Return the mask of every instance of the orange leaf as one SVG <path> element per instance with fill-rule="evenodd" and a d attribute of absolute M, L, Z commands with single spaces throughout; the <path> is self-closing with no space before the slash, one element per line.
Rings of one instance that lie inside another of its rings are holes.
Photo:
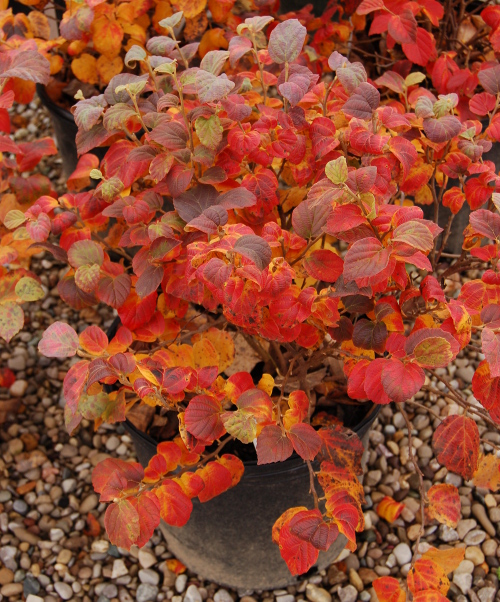
<path fill-rule="evenodd" d="M 92 28 L 94 49 L 98 52 L 110 58 L 116 57 L 119 53 L 121 49 L 121 43 L 123 39 L 124 33 L 122 28 L 118 22 L 106 15 L 101 15 L 93 20 Z"/>
<path fill-rule="evenodd" d="M 199 493 L 198 497 L 201 502 L 206 502 L 231 488 L 233 484 L 233 476 L 229 470 L 218 461 L 210 462 L 204 467 L 196 471 L 196 472 L 202 479 L 205 485 L 204 489 Z"/>
<path fill-rule="evenodd" d="M 449 470 L 454 472 L 460 475 L 467 480 L 471 478 L 478 466 L 479 456 L 479 433 L 478 428 L 473 419 L 465 416 L 455 416 L 446 417 L 439 425 L 433 435 L 432 443 L 437 456 L 437 460 Z"/>
<path fill-rule="evenodd" d="M 101 532 L 101 526 L 99 522 L 96 517 L 92 513 L 88 513 L 86 521 L 88 526 L 88 528 L 83 532 L 87 535 L 91 537 L 98 537 Z"/>
<path fill-rule="evenodd" d="M 102 54 L 97 60 L 96 66 L 98 74 L 102 84 L 107 85 L 113 77 L 121 73 L 123 69 L 123 62 L 120 56 L 117 56 L 111 59 Z"/>
<path fill-rule="evenodd" d="M 443 550 L 432 547 L 422 555 L 422 558 L 433 560 L 435 562 L 441 567 L 446 575 L 447 575 L 455 570 L 465 558 L 465 548 L 457 548 L 459 547 Z"/>
<path fill-rule="evenodd" d="M 431 519 L 435 519 L 440 523 L 445 524 L 451 528 L 456 528 L 461 515 L 461 505 L 459 493 L 457 488 L 450 484 L 443 483 L 432 486 L 427 493 L 429 502 L 428 512 Z"/>
<path fill-rule="evenodd" d="M 206 8 L 207 0 L 177 0 L 174 2 L 179 11 L 183 11 L 185 19 L 192 19 Z"/>
<path fill-rule="evenodd" d="M 168 524 L 172 526 L 183 527 L 189 519 L 193 506 L 191 500 L 183 491 L 179 484 L 172 480 L 168 479 L 163 482 L 161 486 L 156 488 L 154 491 L 160 503 L 160 514 L 162 519 Z"/>
<path fill-rule="evenodd" d="M 450 586 L 450 583 L 444 570 L 437 562 L 429 558 L 421 558 L 415 562 L 415 566 L 410 569 L 407 580 L 409 590 L 414 594 L 418 592 L 430 589 L 435 590 L 443 594 L 447 593 Z"/>
<path fill-rule="evenodd" d="M 474 484 L 476 487 L 489 489 L 495 492 L 500 488 L 500 459 L 493 454 L 485 456 L 481 456 L 477 470 L 474 474 L 473 479 Z"/>
<path fill-rule="evenodd" d="M 448 598 L 439 592 L 434 590 L 426 590 L 415 593 L 413 597 L 413 602 L 448 602 Z"/>
<path fill-rule="evenodd" d="M 399 503 L 389 496 L 385 496 L 379 503 L 376 509 L 377 514 L 386 521 L 390 523 L 394 522 L 400 515 L 405 506 L 403 503 Z"/>
<path fill-rule="evenodd" d="M 200 57 L 203 58 L 209 51 L 223 49 L 227 49 L 229 44 L 224 34 L 224 30 L 219 28 L 214 28 L 205 32 L 200 42 L 200 45 L 198 51 Z"/>
<path fill-rule="evenodd" d="M 372 584 L 375 590 L 379 602 L 406 602 L 406 593 L 401 587 L 399 581 L 395 578 L 386 576 L 374 580 Z"/>
<path fill-rule="evenodd" d="M 171 558 L 166 560 L 166 565 L 169 570 L 170 571 L 175 574 L 181 574 L 185 572 L 186 568 L 184 564 L 178 560 L 174 558 Z"/>
<path fill-rule="evenodd" d="M 81 56 L 72 60 L 71 67 L 75 77 L 83 83 L 94 84 L 98 83 L 97 60 L 91 55 L 87 53 L 83 53 Z"/>

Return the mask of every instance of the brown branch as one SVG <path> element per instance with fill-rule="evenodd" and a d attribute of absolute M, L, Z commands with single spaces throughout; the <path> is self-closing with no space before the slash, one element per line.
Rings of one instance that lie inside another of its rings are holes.
<path fill-rule="evenodd" d="M 306 463 L 308 467 L 309 472 L 310 484 L 310 488 L 309 493 L 312 494 L 314 501 L 314 505 L 315 509 L 319 509 L 319 500 L 317 492 L 315 486 L 314 477 L 315 479 L 314 471 L 312 466 L 311 461 L 307 460 Z"/>

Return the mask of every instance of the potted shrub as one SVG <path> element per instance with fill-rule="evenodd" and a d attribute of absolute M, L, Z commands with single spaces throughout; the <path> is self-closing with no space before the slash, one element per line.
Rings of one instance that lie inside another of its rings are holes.
<path fill-rule="evenodd" d="M 121 322 L 110 336 L 94 325 L 79 333 L 60 321 L 47 328 L 38 349 L 48 357 L 76 357 L 64 381 L 66 423 L 71 433 L 84 417 L 97 423 L 147 419 L 149 432 L 162 435 L 146 466 L 114 459 L 98 464 L 93 475 L 94 488 L 109 505 L 104 520 L 111 541 L 122 547 L 145 544 L 163 518 L 171 548 L 185 562 L 208 577 L 225 552 L 227 564 L 220 583 L 247 587 L 236 558 L 244 552 L 258 565 L 263 528 L 293 575 L 306 573 L 322 552 L 336 553 L 345 545 L 354 550 L 356 532 L 363 529 L 360 439 L 345 427 L 368 426 L 374 404 L 396 403 L 408 424 L 409 453 L 420 481 L 422 535 L 425 520 L 455 525 L 460 517 L 460 497 L 454 485 L 435 485 L 425 492 L 422 473 L 413 454 L 411 416 L 418 390 L 435 392 L 426 379 L 426 373 L 443 382 L 441 395 L 453 402 L 453 412 L 441 422 L 432 439 L 438 461 L 477 486 L 499 489 L 500 459 L 483 453 L 476 419 L 498 423 L 498 297 L 499 179 L 492 164 L 481 157 L 495 139 L 500 87 L 500 66 L 488 60 L 476 65 L 475 76 L 482 88 L 473 92 L 468 107 L 474 114 L 462 124 L 455 114 L 460 101 L 456 93 L 437 96 L 420 85 L 426 74 L 403 64 L 386 76 L 400 87 L 385 101 L 362 65 L 335 51 L 324 56 L 305 43 L 309 32 L 297 18 L 277 22 L 267 16 L 247 16 L 225 50 L 208 52 L 197 67 L 168 57 L 169 38 L 152 38 L 147 51 L 133 45 L 125 60 L 141 63 L 144 75 L 122 74 L 99 96 L 79 101 L 75 109 L 82 173 L 99 181 L 95 190 L 39 199 L 20 219 L 35 241 L 69 263 L 69 270 L 58 286 L 61 297 L 75 308 L 102 302 L 116 309 Z M 407 586 L 416 599 L 443 599 L 449 585 L 446 575 L 463 559 L 463 549 L 445 553 L 431 550 L 411 564 Z M 444 231 L 416 205 L 427 183 L 435 207 L 448 206 L 455 212 L 467 201 L 472 211 L 459 258 L 443 252 L 451 227 Z M 428 19 L 428 8 L 411 4 L 395 14 L 380 1 L 366 0 L 358 7 L 358 16 L 381 10 L 389 37 L 403 29 L 419 49 L 419 19 Z M 472 384 L 476 405 L 452 387 L 442 372 L 468 344 L 485 354 Z M 261 370 L 230 371 L 234 358 L 234 336 L 241 336 L 262 358 Z M 259 566 L 270 565 L 273 575 L 251 576 L 250 587 L 270 587 L 288 582 L 270 553 Z M 380 600 L 406 597 L 397 580 L 381 579 L 375 585 Z M 56 241 L 49 238 L 50 219 L 62 211 L 76 216 Z M 98 170 L 85 165 L 87 151 L 105 142 L 111 145 Z M 403 507 L 389 498 L 382 501 L 377 511 L 391 521 Z M 286 505 L 269 520 L 268 507 L 286 491 Z M 206 533 L 232 536 L 221 551 Z M 173 33 L 183 14 L 176 13 L 161 23 Z M 422 187 L 407 189 L 420 172 L 429 176 Z M 485 133 L 478 118 L 483 110 L 491 123 Z M 473 267 L 479 271 L 474 279 L 457 281 Z M 256 506 L 249 523 L 245 496 Z M 247 537 L 243 524 L 251 529 L 242 551 L 237 537 Z M 459 183 L 446 191 L 448 179 Z M 309 489 L 310 502 L 300 501 Z M 254 465 L 244 462 L 255 453 Z"/>

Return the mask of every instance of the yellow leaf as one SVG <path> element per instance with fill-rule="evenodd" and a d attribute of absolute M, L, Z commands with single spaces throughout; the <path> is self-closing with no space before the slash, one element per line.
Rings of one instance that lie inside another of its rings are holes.
<path fill-rule="evenodd" d="M 270 396 L 271 396 L 274 386 L 274 378 L 269 374 L 265 373 L 261 378 L 257 386 L 259 389 L 265 392 Z"/>
<path fill-rule="evenodd" d="M 72 60 L 71 67 L 75 77 L 83 83 L 94 84 L 98 83 L 97 60 L 91 55 L 87 53 L 84 53 L 79 57 Z"/>
<path fill-rule="evenodd" d="M 208 339 L 216 350 L 218 355 L 218 363 L 219 373 L 223 372 L 233 363 L 235 356 L 235 348 L 233 340 L 229 333 L 213 327 L 202 333 L 194 335 L 191 341 L 196 342 L 203 339 Z"/>
<path fill-rule="evenodd" d="M 193 353 L 195 368 L 198 369 L 211 366 L 219 366 L 219 355 L 213 344 L 208 339 L 204 338 L 194 343 L 193 348 Z"/>
<path fill-rule="evenodd" d="M 459 547 L 443 550 L 432 547 L 427 551 L 421 557 L 432 560 L 442 568 L 445 574 L 448 574 L 456 570 L 465 557 L 465 548 L 459 548 Z"/>

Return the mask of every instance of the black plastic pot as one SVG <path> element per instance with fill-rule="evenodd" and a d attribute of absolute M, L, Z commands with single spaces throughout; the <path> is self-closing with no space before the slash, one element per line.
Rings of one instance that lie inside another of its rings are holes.
<path fill-rule="evenodd" d="M 48 110 L 51 118 L 58 149 L 63 163 L 63 169 L 65 177 L 68 178 L 75 169 L 78 161 L 76 138 L 78 128 L 71 112 L 56 104 L 48 95 L 44 86 L 40 84 L 36 84 L 37 93 L 42 103 Z M 102 159 L 109 148 L 106 147 L 92 149 L 91 153 Z"/>
<path fill-rule="evenodd" d="M 191 518 L 185 527 L 177 528 L 162 524 L 162 531 L 167 541 L 169 550 L 192 571 L 201 576 L 222 585 L 240 590 L 265 590 L 285 587 L 298 581 L 290 573 L 281 556 L 277 545 L 272 542 L 271 533 L 274 522 L 288 508 L 299 506 L 311 507 L 312 498 L 309 492 L 309 475 L 307 467 L 303 460 L 296 456 L 282 463 L 260 466 L 253 462 L 246 462 L 244 474 L 238 486 L 203 504 L 194 499 Z M 156 452 L 157 442 L 127 421 L 125 426 L 134 443 L 139 461 L 145 465 Z M 320 552 L 318 560 L 311 572 L 325 568 L 335 561 L 344 548 L 347 540 L 341 534 L 327 552 Z M 368 415 L 353 429 L 365 443 L 370 429 L 378 413 L 380 406 L 373 406 Z"/>

